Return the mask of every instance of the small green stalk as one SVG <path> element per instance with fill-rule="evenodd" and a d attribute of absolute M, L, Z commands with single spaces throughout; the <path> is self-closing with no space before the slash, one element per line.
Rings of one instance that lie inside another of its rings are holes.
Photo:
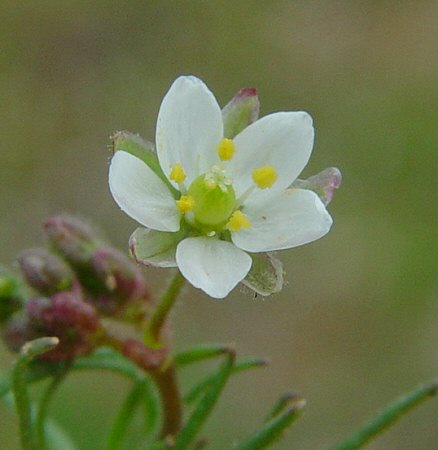
<path fill-rule="evenodd" d="M 155 348 L 159 348 L 163 345 L 161 341 L 161 332 L 169 313 L 174 305 L 181 290 L 184 284 L 185 280 L 179 271 L 178 271 L 172 280 L 166 292 L 163 294 L 150 319 L 146 326 L 144 336 L 144 342 L 148 347 Z"/>

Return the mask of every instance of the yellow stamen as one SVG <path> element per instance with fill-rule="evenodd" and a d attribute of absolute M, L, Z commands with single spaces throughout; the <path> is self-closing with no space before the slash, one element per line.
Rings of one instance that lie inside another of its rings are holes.
<path fill-rule="evenodd" d="M 181 164 L 176 164 L 172 166 L 171 171 L 169 177 L 172 181 L 174 181 L 179 184 L 183 182 L 186 178 L 186 175 L 184 170 Z"/>
<path fill-rule="evenodd" d="M 252 175 L 253 180 L 260 189 L 264 189 L 269 188 L 276 182 L 277 178 L 277 174 L 275 168 L 272 166 L 264 166 L 257 169 L 253 170 Z"/>
<path fill-rule="evenodd" d="M 184 214 L 185 213 L 190 211 L 193 210 L 193 209 L 195 205 L 195 201 L 193 197 L 192 196 L 182 195 L 179 200 L 176 201 L 176 204 L 179 211 Z"/>
<path fill-rule="evenodd" d="M 251 224 L 249 220 L 246 215 L 239 210 L 235 210 L 237 211 L 234 211 L 226 225 L 226 228 L 231 231 L 238 231 L 243 228 L 250 228 Z"/>
<path fill-rule="evenodd" d="M 217 148 L 217 152 L 219 156 L 219 157 L 222 161 L 226 161 L 231 160 L 236 150 L 233 141 L 230 139 L 226 138 L 222 139 Z"/>

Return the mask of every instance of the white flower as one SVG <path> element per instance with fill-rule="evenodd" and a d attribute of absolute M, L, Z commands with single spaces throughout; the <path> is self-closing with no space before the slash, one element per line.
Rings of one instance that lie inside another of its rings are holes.
<path fill-rule="evenodd" d="M 225 139 L 222 113 L 216 99 L 203 82 L 192 76 L 182 76 L 175 81 L 162 101 L 158 117 L 156 132 L 156 149 L 159 163 L 168 183 L 140 159 L 125 151 L 117 151 L 111 161 L 109 179 L 112 195 L 122 210 L 145 227 L 137 230 L 131 238 L 131 246 L 148 255 L 145 262 L 162 267 L 177 267 L 191 284 L 215 298 L 223 298 L 241 281 L 247 276 L 252 264 L 250 253 L 268 252 L 295 247 L 320 238 L 330 230 L 332 220 L 320 198 L 310 190 L 290 187 L 307 163 L 312 150 L 314 135 L 311 116 L 304 112 L 277 112 L 264 117 L 251 124 L 232 139 Z"/>

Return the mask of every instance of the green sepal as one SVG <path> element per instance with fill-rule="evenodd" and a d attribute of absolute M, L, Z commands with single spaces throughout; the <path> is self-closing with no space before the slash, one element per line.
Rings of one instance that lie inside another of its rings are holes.
<path fill-rule="evenodd" d="M 340 170 L 335 167 L 331 167 L 325 169 L 317 174 L 312 176 L 305 180 L 299 179 L 295 180 L 290 187 L 295 188 L 311 190 L 317 194 L 326 207 L 330 203 L 334 195 L 334 192 L 340 187 L 342 180 L 342 176 Z"/>
<path fill-rule="evenodd" d="M 122 150 L 135 156 L 145 162 L 152 171 L 168 186 L 175 198 L 177 198 L 179 193 L 171 184 L 165 175 L 159 163 L 154 144 L 144 139 L 137 134 L 126 131 L 117 131 L 111 138 L 111 149 L 113 153 Z"/>
<path fill-rule="evenodd" d="M 177 244 L 188 234 L 183 225 L 178 232 L 165 232 L 153 230 L 142 227 L 136 229 L 131 236 L 129 240 L 129 247 L 132 255 L 136 261 L 142 264 L 157 267 L 177 267 L 175 257 Z"/>
<path fill-rule="evenodd" d="M 224 137 L 231 139 L 233 138 L 249 125 L 258 119 L 259 109 L 260 107 L 256 89 L 254 88 L 244 88 L 239 91 L 223 109 L 222 113 L 224 128 Z"/>
<path fill-rule="evenodd" d="M 262 296 L 268 296 L 272 294 L 277 293 L 283 288 L 283 267 L 281 261 L 275 257 L 273 253 L 263 253 L 251 254 L 252 260 L 252 265 L 250 271 L 242 282 L 246 286 Z"/>

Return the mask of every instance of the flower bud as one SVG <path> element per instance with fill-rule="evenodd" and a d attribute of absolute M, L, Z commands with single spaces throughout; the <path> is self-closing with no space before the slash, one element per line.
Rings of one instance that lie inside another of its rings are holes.
<path fill-rule="evenodd" d="M 19 313 L 12 315 L 5 323 L 2 333 L 2 338 L 8 349 L 13 352 L 18 352 L 25 343 L 36 338 L 41 337 L 31 323 L 29 316 L 24 312 L 19 312 Z"/>
<path fill-rule="evenodd" d="M 75 267 L 83 268 L 88 266 L 92 253 L 98 248 L 104 245 L 93 229 L 87 224 L 75 217 L 64 215 L 50 217 L 44 222 L 43 227 L 51 243 L 58 252 L 70 263 Z"/>
<path fill-rule="evenodd" d="M 19 282 L 13 277 L 9 275 L 4 273 L 0 273 L 0 323 L 5 322 L 8 318 L 22 307 L 22 302 L 19 293 Z"/>
<path fill-rule="evenodd" d="M 92 257 L 91 264 L 98 278 L 106 288 L 108 295 L 103 295 L 90 299 L 100 311 L 106 314 L 113 314 L 124 308 L 129 303 L 139 300 L 143 302 L 149 298 L 149 296 L 141 270 L 127 256 L 115 249 L 109 248 L 101 248 L 95 251 Z"/>
<path fill-rule="evenodd" d="M 341 172 L 336 167 L 330 167 L 313 176 L 310 177 L 306 180 L 297 179 L 292 185 L 292 187 L 303 189 L 308 189 L 314 191 L 320 198 L 324 205 L 328 205 L 332 200 L 335 190 L 339 188 L 341 184 L 342 178 Z"/>
<path fill-rule="evenodd" d="M 93 350 L 95 346 L 95 339 L 100 327 L 98 314 L 93 306 L 83 301 L 78 295 L 71 292 L 64 291 L 56 294 L 48 298 L 41 297 L 32 299 L 26 304 L 26 310 L 29 320 L 31 331 L 36 333 L 37 337 L 48 336 L 55 336 L 60 339 L 60 343 L 56 348 L 42 356 L 42 359 L 49 360 L 61 360 L 70 359 L 76 356 L 86 354 Z"/>
<path fill-rule="evenodd" d="M 257 120 L 260 106 L 256 88 L 242 88 L 222 110 L 222 114 L 224 126 L 224 137 L 231 139 L 233 138 L 249 125 Z"/>
<path fill-rule="evenodd" d="M 63 260 L 45 249 L 39 248 L 27 250 L 21 253 L 18 258 L 20 268 L 28 284 L 40 293 L 44 295 L 50 295 L 60 291 L 67 290 L 71 288 L 73 282 L 74 276 L 71 270 Z"/>

